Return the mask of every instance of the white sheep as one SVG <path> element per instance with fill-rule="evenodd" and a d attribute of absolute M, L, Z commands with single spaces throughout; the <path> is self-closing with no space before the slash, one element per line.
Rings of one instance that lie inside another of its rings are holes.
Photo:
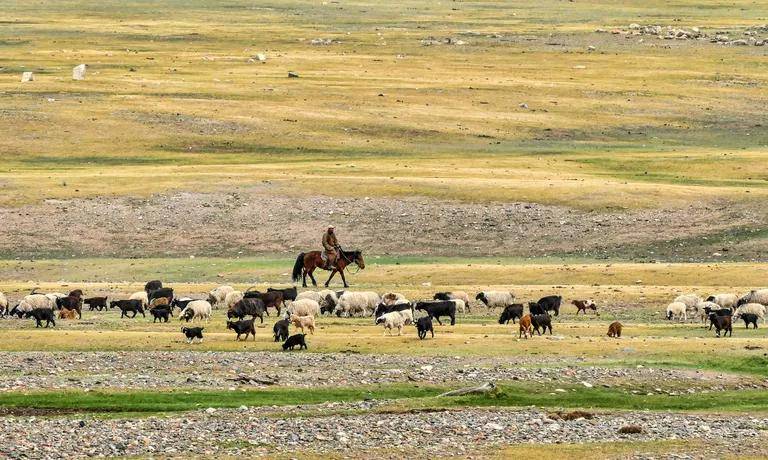
<path fill-rule="evenodd" d="M 698 305 L 703 301 L 698 295 L 694 294 L 684 294 L 686 295 L 681 295 L 674 299 L 672 303 L 681 303 L 685 304 L 688 312 L 694 312 L 698 310 Z"/>
<path fill-rule="evenodd" d="M 331 312 L 338 302 L 338 297 L 335 291 L 327 289 L 317 291 L 305 291 L 298 294 L 295 300 L 307 299 L 314 300 L 324 309 L 329 309 Z M 330 303 L 328 300 L 328 296 L 330 296 Z"/>
<path fill-rule="evenodd" d="M 351 316 L 355 314 L 366 315 L 373 312 L 379 303 L 380 302 L 380 298 L 378 294 L 374 292 L 358 292 L 346 291 L 340 298 L 336 310 L 338 317 L 342 314 L 346 316 Z"/>
<path fill-rule="evenodd" d="M 24 313 L 29 312 L 35 309 L 42 308 L 54 310 L 56 306 L 55 301 L 52 303 L 51 299 L 45 295 L 41 294 L 31 294 L 24 297 L 14 309 L 20 313 Z"/>
<path fill-rule="evenodd" d="M 243 292 L 239 291 L 232 291 L 227 293 L 222 304 L 228 309 L 232 308 L 232 306 L 244 298 Z"/>
<path fill-rule="evenodd" d="M 397 328 L 398 332 L 398 336 L 402 334 L 402 329 L 405 324 L 405 321 L 402 315 L 398 312 L 392 312 L 379 316 L 376 321 L 376 324 L 383 324 L 385 331 L 385 336 L 388 332 L 391 336 L 393 328 Z"/>
<path fill-rule="evenodd" d="M 212 312 L 212 305 L 206 300 L 195 300 L 191 302 L 180 312 L 179 317 L 180 320 L 185 319 L 188 321 L 196 319 L 204 320 L 208 321 L 210 319 Z"/>
<path fill-rule="evenodd" d="M 768 289 L 760 289 L 758 290 L 753 290 L 741 297 L 737 304 L 742 304 L 755 303 L 763 305 L 768 306 Z"/>
<path fill-rule="evenodd" d="M 61 298 L 67 297 L 67 295 L 62 293 L 52 292 L 54 293 L 50 293 L 44 294 L 49 300 L 51 304 L 51 308 L 53 309 L 57 308 L 57 300 Z"/>
<path fill-rule="evenodd" d="M 148 295 L 146 291 L 138 291 L 134 293 L 129 297 L 129 300 L 141 300 L 142 304 L 142 308 L 147 309 L 149 304 Z"/>
<path fill-rule="evenodd" d="M 742 314 L 749 313 L 757 315 L 759 319 L 762 319 L 765 325 L 766 319 L 766 308 L 764 305 L 757 303 L 749 303 L 739 306 L 735 311 L 734 316 L 734 320 L 739 319 Z"/>
<path fill-rule="evenodd" d="M 458 299 L 451 299 L 451 300 L 456 306 L 456 311 L 462 313 L 463 315 L 466 311 L 466 305 L 464 301 L 460 299 L 456 298 Z"/>
<path fill-rule="evenodd" d="M 8 311 L 9 303 L 7 298 L 4 293 L 0 292 L 0 312 L 4 312 Z"/>
<path fill-rule="evenodd" d="M 514 303 L 515 299 L 514 293 L 507 291 L 482 291 L 476 295 L 476 299 L 481 301 L 489 308 L 494 308 L 499 307 L 503 308 Z"/>
<path fill-rule="evenodd" d="M 685 321 L 687 321 L 687 307 L 685 303 L 681 302 L 673 302 L 668 305 L 666 312 L 666 319 L 670 320 L 676 317 Z"/>
<path fill-rule="evenodd" d="M 718 305 L 722 308 L 727 308 L 734 309 L 738 300 L 738 296 L 735 294 L 720 293 L 722 294 L 716 294 L 709 297 L 707 299 L 708 302 L 713 302 Z"/>
<path fill-rule="evenodd" d="M 388 306 L 395 305 L 393 304 L 408 302 L 408 300 L 403 294 L 394 292 L 388 292 L 381 296 L 381 302 Z"/>
<path fill-rule="evenodd" d="M 292 314 L 298 316 L 320 316 L 320 306 L 318 302 L 314 300 L 310 299 L 298 299 L 298 298 L 290 304 L 287 309 L 287 314 Z"/>
<path fill-rule="evenodd" d="M 232 286 L 224 285 L 215 288 L 209 292 L 209 296 L 208 300 L 211 304 L 213 308 L 217 308 L 224 303 L 227 295 L 235 290 Z"/>

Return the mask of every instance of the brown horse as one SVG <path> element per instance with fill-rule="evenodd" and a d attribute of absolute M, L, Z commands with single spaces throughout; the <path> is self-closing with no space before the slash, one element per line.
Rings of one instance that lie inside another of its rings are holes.
<path fill-rule="evenodd" d="M 312 272 L 318 268 L 333 271 L 324 286 L 328 287 L 331 280 L 337 272 L 340 274 L 345 288 L 349 287 L 345 279 L 344 270 L 347 266 L 353 263 L 357 265 L 360 269 L 365 269 L 365 263 L 361 251 L 351 251 L 339 250 L 339 254 L 336 261 L 336 267 L 332 268 L 327 268 L 324 264 L 320 251 L 312 251 L 305 253 L 300 253 L 297 258 L 293 269 L 292 276 L 293 281 L 298 282 L 301 278 L 303 287 L 307 287 L 306 279 L 308 274 L 314 286 L 318 286 Z"/>

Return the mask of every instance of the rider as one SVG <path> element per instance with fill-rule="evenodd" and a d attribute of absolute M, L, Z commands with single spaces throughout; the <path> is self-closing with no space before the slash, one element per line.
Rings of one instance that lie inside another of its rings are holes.
<path fill-rule="evenodd" d="M 334 226 L 330 225 L 327 229 L 322 238 L 322 243 L 324 250 L 323 249 L 322 257 L 329 267 L 334 267 L 338 257 L 339 245 L 335 232 Z"/>

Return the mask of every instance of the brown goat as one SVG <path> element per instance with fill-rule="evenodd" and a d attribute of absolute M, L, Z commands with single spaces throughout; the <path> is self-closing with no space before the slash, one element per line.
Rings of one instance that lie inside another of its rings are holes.
<path fill-rule="evenodd" d="M 609 325 L 609 327 L 607 335 L 610 337 L 614 337 L 619 338 L 621 337 L 622 327 L 623 327 L 621 323 L 617 321 L 615 321 Z"/>
<path fill-rule="evenodd" d="M 519 321 L 519 337 L 520 339 L 524 334 L 526 339 L 530 336 L 532 336 L 532 332 L 531 315 L 529 314 L 524 315 Z"/>
<path fill-rule="evenodd" d="M 591 300 L 574 300 L 570 303 L 577 307 L 577 314 L 583 311 L 586 316 L 586 310 L 593 310 L 597 316 L 599 314 L 597 311 L 597 305 Z"/>
<path fill-rule="evenodd" d="M 75 319 L 76 310 L 71 310 L 64 308 L 62 308 L 59 313 L 59 318 L 62 319 Z"/>

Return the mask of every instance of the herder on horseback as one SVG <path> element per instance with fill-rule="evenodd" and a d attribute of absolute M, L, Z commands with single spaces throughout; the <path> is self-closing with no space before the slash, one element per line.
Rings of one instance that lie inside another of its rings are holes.
<path fill-rule="evenodd" d="M 335 232 L 334 226 L 330 225 L 327 229 L 322 238 L 322 245 L 324 249 L 322 256 L 322 258 L 325 263 L 324 269 L 328 270 L 335 266 L 335 263 L 338 257 L 339 244 Z"/>
<path fill-rule="evenodd" d="M 318 286 L 313 275 L 314 270 L 318 268 L 331 271 L 331 275 L 324 285 L 327 287 L 334 276 L 338 271 L 341 277 L 345 288 L 349 287 L 346 281 L 344 270 L 347 266 L 353 263 L 357 265 L 360 269 L 365 269 L 365 264 L 361 251 L 345 251 L 340 246 L 333 226 L 329 226 L 323 236 L 322 241 L 323 251 L 312 251 L 305 253 L 300 253 L 297 258 L 292 273 L 292 278 L 295 283 L 302 279 L 303 288 L 307 286 L 306 281 L 307 276 L 309 276 L 314 286 Z"/>

